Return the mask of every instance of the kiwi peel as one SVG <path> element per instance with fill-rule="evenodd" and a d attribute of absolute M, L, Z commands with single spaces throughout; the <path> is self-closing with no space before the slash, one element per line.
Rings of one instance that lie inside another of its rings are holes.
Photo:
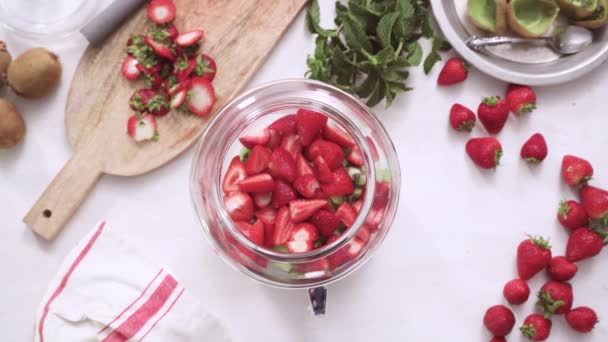
<path fill-rule="evenodd" d="M 554 0 L 511 0 L 508 5 L 507 10 L 507 17 L 509 26 L 513 31 L 522 36 L 532 38 L 541 36 L 551 27 L 558 15 L 560 9 Z"/>
<path fill-rule="evenodd" d="M 586 18 L 579 20 L 573 21 L 574 24 L 580 26 L 591 29 L 596 29 L 600 28 L 605 25 L 608 21 L 608 5 L 606 0 L 598 0 L 597 6 L 593 14 Z"/>
<path fill-rule="evenodd" d="M 506 13 L 507 4 L 505 0 L 468 0 L 467 5 L 467 13 L 472 23 L 477 27 L 483 30 L 496 34 L 501 35 L 505 33 L 507 28 Z"/>

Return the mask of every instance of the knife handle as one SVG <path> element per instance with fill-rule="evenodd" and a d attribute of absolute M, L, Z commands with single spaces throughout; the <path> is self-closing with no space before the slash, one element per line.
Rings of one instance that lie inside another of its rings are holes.
<path fill-rule="evenodd" d="M 99 14 L 90 22 L 81 29 L 81 32 L 91 45 L 95 46 L 100 44 L 126 20 L 132 14 L 147 0 L 115 0 L 104 10 Z"/>

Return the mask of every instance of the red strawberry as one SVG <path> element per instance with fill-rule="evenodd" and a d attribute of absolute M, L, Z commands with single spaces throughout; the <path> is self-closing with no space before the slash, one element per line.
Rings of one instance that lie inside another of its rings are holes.
<path fill-rule="evenodd" d="M 173 41 L 176 39 L 179 34 L 179 32 L 176 26 L 172 23 L 164 25 L 160 25 L 157 29 L 159 34 L 166 36 L 166 39 Z"/>
<path fill-rule="evenodd" d="M 264 208 L 268 207 L 271 203 L 272 199 L 272 194 L 273 193 L 270 192 L 266 193 L 254 194 L 253 198 L 255 206 L 259 208 Z"/>
<path fill-rule="evenodd" d="M 572 200 L 568 201 L 561 201 L 558 212 L 557 217 L 560 223 L 565 227 L 573 230 L 588 225 L 588 216 L 583 206 L 577 202 Z"/>
<path fill-rule="evenodd" d="M 255 214 L 256 218 L 266 224 L 270 224 L 274 225 L 276 219 L 277 213 L 276 209 L 275 209 L 271 207 L 266 207 L 255 212 Z"/>
<path fill-rule="evenodd" d="M 313 175 L 314 177 L 314 172 L 313 168 L 309 162 L 300 154 L 296 157 L 296 173 L 297 177 L 301 177 L 307 175 Z"/>
<path fill-rule="evenodd" d="M 510 84 L 507 90 L 506 99 L 509 106 L 510 111 L 515 114 L 519 114 L 531 112 L 536 108 L 536 94 L 530 87 L 522 85 Z"/>
<path fill-rule="evenodd" d="M 186 104 L 187 108 L 195 115 L 200 117 L 208 115 L 216 101 L 215 90 L 209 81 L 202 77 L 193 77 L 190 82 L 189 94 Z"/>
<path fill-rule="evenodd" d="M 355 144 L 352 138 L 342 129 L 336 125 L 328 122 L 323 130 L 323 137 L 327 140 L 335 143 L 343 147 L 349 148 L 354 146 Z"/>
<path fill-rule="evenodd" d="M 378 207 L 370 209 L 369 213 L 365 220 L 365 224 L 367 228 L 373 231 L 374 230 L 378 229 L 379 225 L 384 217 L 385 212 L 385 208 L 379 208 Z"/>
<path fill-rule="evenodd" d="M 292 182 L 296 179 L 296 165 L 294 160 L 292 156 L 289 152 L 282 148 L 278 147 L 273 150 L 270 161 L 268 165 L 269 172 L 273 177 L 283 179 Z"/>
<path fill-rule="evenodd" d="M 540 314 L 531 314 L 524 320 L 524 324 L 519 328 L 523 335 L 533 341 L 544 341 L 549 337 L 552 325 L 551 321 Z"/>
<path fill-rule="evenodd" d="M 272 193 L 272 206 L 277 209 L 282 207 L 286 205 L 291 201 L 297 199 L 297 195 L 294 189 L 289 184 L 282 180 L 275 180 L 275 186 Z"/>
<path fill-rule="evenodd" d="M 568 261 L 565 257 L 561 256 L 557 256 L 552 258 L 547 268 L 547 272 L 551 279 L 555 281 L 559 281 L 564 282 L 572 279 L 576 274 L 578 270 L 577 265 L 573 263 Z"/>
<path fill-rule="evenodd" d="M 289 215 L 289 209 L 285 206 L 280 209 L 277 213 L 274 228 L 274 233 L 272 241 L 273 246 L 279 246 L 285 244 L 291 236 L 291 232 L 293 228 L 293 224 L 290 220 Z"/>
<path fill-rule="evenodd" d="M 244 164 L 241 162 L 238 156 L 232 159 L 226 172 L 224 176 L 222 188 L 225 193 L 239 190 L 238 183 L 243 180 L 247 177 Z"/>
<path fill-rule="evenodd" d="M 591 219 L 600 220 L 604 226 L 608 226 L 608 191 L 598 188 L 591 186 L 584 186 L 580 191 L 581 203 L 587 213 Z"/>
<path fill-rule="evenodd" d="M 139 68 L 138 67 L 139 63 L 136 58 L 132 57 L 133 56 L 128 55 L 123 62 L 121 70 L 124 77 L 128 80 L 134 80 L 138 78 L 141 74 L 141 72 Z"/>
<path fill-rule="evenodd" d="M 197 57 L 197 66 L 195 69 L 195 73 L 211 82 L 214 80 L 217 70 L 217 65 L 213 58 L 205 54 L 200 55 L 200 61 Z"/>
<path fill-rule="evenodd" d="M 479 119 L 483 125 L 490 134 L 497 134 L 502 130 L 508 118 L 509 112 L 507 102 L 498 96 L 484 97 L 478 108 L 477 112 Z"/>
<path fill-rule="evenodd" d="M 492 342 L 506 342 L 506 341 L 505 337 L 499 337 L 495 336 L 489 341 Z"/>
<path fill-rule="evenodd" d="M 255 145 L 252 150 L 245 163 L 245 169 L 248 175 L 253 175 L 262 172 L 266 170 L 270 161 L 272 153 L 268 149 L 261 145 Z"/>
<path fill-rule="evenodd" d="M 322 184 L 328 184 L 334 181 L 334 177 L 332 172 L 326 162 L 321 156 L 317 156 L 317 158 L 315 158 L 313 166 L 318 179 Z"/>
<path fill-rule="evenodd" d="M 244 192 L 247 192 L 253 194 L 262 194 L 271 192 L 274 188 L 274 181 L 272 177 L 267 173 L 262 173 L 247 178 L 243 180 L 238 183 L 239 189 Z"/>
<path fill-rule="evenodd" d="M 318 197 L 320 192 L 320 187 L 319 183 L 316 178 L 312 175 L 306 175 L 296 178 L 293 184 L 294 189 L 304 197 L 309 199 Z"/>
<path fill-rule="evenodd" d="M 289 202 L 289 207 L 290 219 L 293 223 L 297 223 L 302 222 L 308 219 L 314 215 L 317 211 L 324 207 L 328 205 L 327 200 L 323 199 L 297 199 Z"/>
<path fill-rule="evenodd" d="M 295 159 L 302 151 L 302 146 L 300 143 L 299 138 L 297 135 L 293 134 L 291 135 L 287 135 L 282 138 L 280 146 L 291 154 L 295 161 Z"/>
<path fill-rule="evenodd" d="M 362 201 L 361 199 L 352 203 L 352 206 L 357 214 L 360 212 L 362 205 Z"/>
<path fill-rule="evenodd" d="M 546 142 L 542 134 L 536 133 L 527 140 L 522 147 L 520 154 L 521 158 L 525 160 L 530 163 L 539 163 L 543 161 L 546 157 L 548 153 L 548 150 Z"/>
<path fill-rule="evenodd" d="M 232 191 L 225 195 L 224 200 L 225 207 L 228 212 L 230 217 L 235 221 L 248 221 L 252 218 L 254 213 L 253 202 L 249 195 L 240 191 Z"/>
<path fill-rule="evenodd" d="M 181 90 L 183 91 L 176 93 L 178 94 L 173 95 L 170 103 L 170 107 L 173 109 L 177 109 L 178 108 L 184 104 L 187 98 L 187 90 Z"/>
<path fill-rule="evenodd" d="M 336 215 L 341 222 L 347 227 L 351 227 L 355 220 L 357 216 L 357 212 L 353 206 L 347 202 L 343 202 L 337 210 Z"/>
<path fill-rule="evenodd" d="M 374 196 L 373 207 L 374 208 L 385 208 L 387 205 L 389 200 L 390 194 L 390 183 L 386 182 L 376 182 L 376 188 Z"/>
<path fill-rule="evenodd" d="M 296 128 L 302 145 L 307 146 L 311 144 L 316 136 L 321 132 L 326 125 L 328 118 L 327 116 L 318 112 L 310 110 L 304 109 L 299 109 L 296 115 L 296 122 L 297 120 Z"/>
<path fill-rule="evenodd" d="M 310 241 L 291 240 L 293 241 L 287 241 L 286 246 L 289 252 L 290 253 L 294 254 L 295 253 L 303 253 L 308 252 L 314 249 L 314 242 Z"/>
<path fill-rule="evenodd" d="M 271 149 L 272 150 L 277 147 L 280 146 L 281 142 L 281 136 L 279 132 L 273 129 L 268 129 L 269 135 L 269 139 L 267 143 L 267 148 Z"/>
<path fill-rule="evenodd" d="M 263 222 L 259 221 L 254 224 L 253 225 L 247 222 L 241 221 L 236 221 L 235 224 L 241 233 L 247 237 L 251 241 L 260 246 L 263 246 L 265 242 L 265 238 L 264 236 L 265 232 L 265 228 Z"/>
<path fill-rule="evenodd" d="M 566 257 L 569 262 L 578 262 L 590 258 L 599 254 L 604 246 L 604 237 L 597 232 L 586 227 L 582 227 L 575 230 L 570 236 L 567 243 L 566 252 Z"/>
<path fill-rule="evenodd" d="M 188 59 L 188 58 L 184 56 L 176 60 L 174 68 L 175 72 L 178 82 L 183 82 L 187 80 L 190 76 L 192 72 L 196 67 L 196 58 L 192 58 Z"/>
<path fill-rule="evenodd" d="M 163 116 L 169 113 L 171 106 L 171 100 L 168 94 L 163 90 L 158 90 L 155 96 L 153 97 L 145 104 L 148 111 L 152 114 L 156 116 Z"/>
<path fill-rule="evenodd" d="M 153 140 L 157 139 L 158 135 L 158 126 L 156 121 L 153 115 L 150 114 L 146 114 L 141 116 L 134 115 L 129 118 L 127 124 L 127 133 L 137 142 L 148 140 Z"/>
<path fill-rule="evenodd" d="M 505 284 L 503 290 L 503 294 L 506 299 L 510 304 L 515 305 L 523 304 L 528 300 L 530 293 L 529 287 L 525 281 L 521 279 L 513 279 Z"/>
<path fill-rule="evenodd" d="M 156 55 L 160 57 L 168 60 L 172 62 L 176 61 L 176 57 L 174 53 L 169 47 L 158 42 L 154 40 L 150 37 L 145 35 L 144 40 L 145 44 L 149 46 L 154 52 Z"/>
<path fill-rule="evenodd" d="M 355 237 L 339 250 L 328 256 L 328 260 L 330 265 L 330 269 L 333 270 L 351 260 L 354 260 L 362 251 L 365 245 L 365 243 L 359 239 L 360 238 Z M 327 244 L 329 244 L 336 240 L 339 237 L 335 235 L 328 239 Z"/>
<path fill-rule="evenodd" d="M 564 314 L 571 310 L 573 299 L 572 284 L 553 281 L 550 281 L 542 286 L 538 294 L 539 302 L 538 300 L 538 305 L 544 309 L 545 315 L 549 318 L 554 314 Z"/>
<path fill-rule="evenodd" d="M 569 185 L 575 187 L 580 187 L 586 184 L 590 180 L 593 175 L 593 168 L 590 163 L 586 160 L 581 158 L 570 155 L 565 155 L 562 161 L 561 170 L 562 176 L 565 182 Z"/>
<path fill-rule="evenodd" d="M 323 193 L 327 196 L 333 196 L 348 195 L 352 194 L 354 190 L 354 186 L 353 182 L 345 168 L 341 166 L 341 167 L 333 171 L 333 180 L 331 183 L 322 185 Z"/>
<path fill-rule="evenodd" d="M 502 147 L 499 141 L 492 137 L 486 137 L 484 138 L 473 138 L 468 141 L 466 145 L 466 149 L 467 153 L 474 163 L 483 168 L 488 169 L 496 168 L 498 166 L 503 153 Z"/>
<path fill-rule="evenodd" d="M 515 323 L 515 318 L 511 310 L 503 305 L 497 305 L 489 308 L 486 312 L 484 316 L 483 322 L 486 327 L 494 336 L 498 336 L 500 337 L 508 335 L 511 331 Z"/>
<path fill-rule="evenodd" d="M 329 210 L 322 209 L 315 213 L 311 219 L 311 223 L 313 223 L 319 230 L 321 235 L 325 237 L 329 237 L 333 235 L 335 231 L 339 226 L 341 222 L 340 218 L 333 212 Z"/>
<path fill-rule="evenodd" d="M 582 333 L 588 333 L 593 330 L 596 323 L 598 323 L 598 317 L 594 310 L 588 307 L 580 307 L 573 309 L 565 315 L 565 318 L 570 327 L 576 331 Z"/>
<path fill-rule="evenodd" d="M 268 126 L 268 128 L 273 129 L 277 131 L 282 135 L 286 136 L 287 135 L 291 135 L 296 133 L 296 114 L 292 114 L 281 117 Z"/>
<path fill-rule="evenodd" d="M 456 103 L 451 107 L 450 114 L 449 118 L 451 127 L 458 131 L 471 132 L 476 122 L 476 116 L 471 110 L 464 106 L 460 104 Z"/>
<path fill-rule="evenodd" d="M 373 139 L 369 136 L 366 136 L 365 139 L 369 147 L 374 161 L 377 162 L 379 161 L 379 154 Z"/>
<path fill-rule="evenodd" d="M 552 257 L 549 242 L 541 237 L 530 237 L 530 239 L 524 241 L 519 244 L 517 251 L 517 266 L 519 277 L 524 280 L 529 280 L 548 265 Z"/>
<path fill-rule="evenodd" d="M 294 225 L 292 229 L 291 234 L 290 241 L 308 241 L 312 242 L 316 241 L 319 237 L 319 233 L 316 226 L 312 224 L 308 223 L 300 223 Z"/>
<path fill-rule="evenodd" d="M 253 149 L 257 145 L 265 145 L 268 143 L 270 136 L 269 129 L 265 129 L 249 135 L 240 137 L 239 140 L 241 144 L 250 149 Z"/>
<path fill-rule="evenodd" d="M 172 0 L 153 0 L 148 4 L 147 11 L 148 19 L 155 23 L 160 25 L 171 22 L 175 19 L 176 13 L 176 8 Z"/>
<path fill-rule="evenodd" d="M 346 158 L 352 164 L 356 166 L 364 166 L 365 164 L 362 153 L 359 147 L 355 146 L 353 146 L 350 150 Z"/>
<path fill-rule="evenodd" d="M 197 29 L 191 31 L 185 32 L 179 35 L 175 40 L 176 44 L 182 47 L 187 47 L 193 45 L 197 43 L 202 39 L 204 35 L 204 31 Z"/>
<path fill-rule="evenodd" d="M 365 243 L 366 243 L 369 241 L 370 235 L 371 234 L 369 229 L 366 228 L 366 226 L 364 226 L 360 228 L 356 235 L 357 239 L 358 238 Z"/>
<path fill-rule="evenodd" d="M 322 259 L 317 259 L 313 261 L 303 263 L 295 264 L 295 271 L 299 273 L 319 272 L 327 270 L 329 267 L 329 263 L 327 258 L 320 258 Z"/>
<path fill-rule="evenodd" d="M 173 96 L 180 92 L 184 91 L 188 91 L 188 90 L 190 86 L 190 81 L 188 80 L 187 80 L 179 82 L 171 87 L 166 87 L 169 89 L 166 89 L 169 94 L 169 95 Z M 167 81 L 167 85 L 169 84 Z"/>
<path fill-rule="evenodd" d="M 314 160 L 318 156 L 322 156 L 327 163 L 330 169 L 334 170 L 342 166 L 344 158 L 344 153 L 341 147 L 335 143 L 319 139 L 317 139 L 308 147 L 306 155 L 309 160 Z"/>
<path fill-rule="evenodd" d="M 455 84 L 462 82 L 467 79 L 468 73 L 468 68 L 465 63 L 461 58 L 456 57 L 452 57 L 447 60 L 442 69 L 437 80 L 437 84 L 443 86 L 447 86 Z"/>
<path fill-rule="evenodd" d="M 157 95 L 156 91 L 149 89 L 140 89 L 135 91 L 132 95 L 129 100 L 129 105 L 131 109 L 137 112 L 143 112 L 148 110 L 147 106 L 153 98 Z"/>
<path fill-rule="evenodd" d="M 151 67 L 147 67 L 140 63 L 139 62 L 136 66 L 137 68 L 141 73 L 150 75 L 153 74 L 158 74 L 162 69 L 162 63 L 158 63 L 150 66 Z"/>

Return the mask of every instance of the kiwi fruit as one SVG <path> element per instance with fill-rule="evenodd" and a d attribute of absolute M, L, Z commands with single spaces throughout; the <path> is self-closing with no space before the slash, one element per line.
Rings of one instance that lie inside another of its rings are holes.
<path fill-rule="evenodd" d="M 0 148 L 10 148 L 18 144 L 24 137 L 26 130 L 25 122 L 17 108 L 12 103 L 5 99 L 0 99 Z"/>
<path fill-rule="evenodd" d="M 61 77 L 62 69 L 58 56 L 44 48 L 33 48 L 26 51 L 12 61 L 9 66 L 7 76 L 8 83 L 10 87 L 17 95 L 27 98 L 39 98 L 44 96 L 51 92 L 57 85 Z"/>
<path fill-rule="evenodd" d="M 6 45 L 3 41 L 0 41 L 0 89 L 4 88 L 6 84 L 7 78 L 7 72 L 10 64 L 12 60 L 12 56 L 11 55 L 8 51 Z"/>

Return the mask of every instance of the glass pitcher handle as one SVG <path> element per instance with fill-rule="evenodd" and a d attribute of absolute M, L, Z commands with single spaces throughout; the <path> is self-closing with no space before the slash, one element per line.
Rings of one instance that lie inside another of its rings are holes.
<path fill-rule="evenodd" d="M 310 301 L 312 306 L 312 310 L 315 316 L 325 315 L 326 309 L 327 289 L 324 285 L 320 287 L 317 287 L 308 289 Z"/>

